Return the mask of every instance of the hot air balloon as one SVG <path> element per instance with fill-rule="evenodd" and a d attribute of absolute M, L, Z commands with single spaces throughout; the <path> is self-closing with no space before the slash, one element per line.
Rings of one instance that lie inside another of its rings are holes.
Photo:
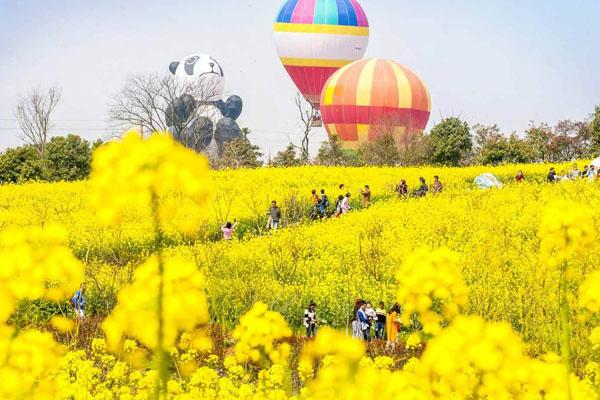
<path fill-rule="evenodd" d="M 378 137 L 389 134 L 393 135 L 400 144 L 412 135 L 422 133 L 428 122 L 430 114 L 430 96 L 424 84 L 414 72 L 393 61 L 377 59 L 358 60 L 342 68 L 329 78 L 323 90 L 321 100 L 321 111 L 324 124 L 330 136 L 338 136 L 345 148 L 356 148 L 362 143 L 372 141 Z"/>
<path fill-rule="evenodd" d="M 318 109 L 322 88 L 329 77 L 341 67 L 363 57 L 367 47 L 369 35 L 369 27 L 366 15 L 357 0 L 287 0 L 280 9 L 274 27 L 277 50 L 284 66 L 303 96 Z"/>

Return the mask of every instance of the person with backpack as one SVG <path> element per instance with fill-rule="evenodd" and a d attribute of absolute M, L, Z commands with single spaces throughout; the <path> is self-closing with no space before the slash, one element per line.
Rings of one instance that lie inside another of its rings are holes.
<path fill-rule="evenodd" d="M 326 194 L 324 189 L 321 189 L 321 193 L 320 212 L 322 217 L 327 216 L 328 210 L 330 206 L 330 202 L 328 197 Z"/>
<path fill-rule="evenodd" d="M 316 304 L 314 301 L 311 301 L 308 308 L 305 310 L 304 315 L 303 323 L 306 329 L 306 334 L 307 338 L 315 338 L 316 336 L 317 327 Z"/>
<path fill-rule="evenodd" d="M 74 309 L 77 320 L 83 320 L 85 317 L 86 295 L 86 284 L 82 283 L 80 288 L 75 294 L 72 298 L 70 302 Z"/>
<path fill-rule="evenodd" d="M 310 215 L 312 220 L 315 220 L 319 218 L 320 212 L 320 206 L 321 200 L 317 193 L 316 189 L 313 189 L 311 193 L 312 207 L 311 213 Z"/>

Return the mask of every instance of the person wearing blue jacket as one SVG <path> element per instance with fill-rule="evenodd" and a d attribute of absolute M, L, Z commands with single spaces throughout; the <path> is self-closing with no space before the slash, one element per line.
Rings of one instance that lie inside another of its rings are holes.
<path fill-rule="evenodd" d="M 81 287 L 75 294 L 71 300 L 71 303 L 74 308 L 77 319 L 83 320 L 85 316 L 86 296 L 86 284 L 82 283 Z"/>
<path fill-rule="evenodd" d="M 360 307 L 357 314 L 359 323 L 360 323 L 360 327 L 362 331 L 364 340 L 370 343 L 370 327 L 371 327 L 369 318 L 366 313 L 365 309 L 367 304 L 365 301 L 361 301 Z"/>

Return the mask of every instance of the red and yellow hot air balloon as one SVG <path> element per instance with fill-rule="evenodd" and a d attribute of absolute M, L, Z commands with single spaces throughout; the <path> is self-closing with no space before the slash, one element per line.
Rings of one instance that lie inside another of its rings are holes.
<path fill-rule="evenodd" d="M 345 148 L 356 148 L 362 143 L 372 141 L 379 136 L 391 134 L 400 142 L 414 134 L 422 133 L 428 122 L 431 108 L 430 97 L 427 89 L 419 77 L 409 69 L 393 61 L 378 59 L 358 60 L 342 68 L 329 78 L 323 90 L 321 100 L 321 112 L 323 121 L 330 136 L 338 136 Z"/>
<path fill-rule="evenodd" d="M 279 12 L 274 26 L 276 47 L 281 60 L 290 76 L 304 97 L 318 109 L 322 89 L 328 78 L 341 67 L 363 57 L 367 47 L 369 36 L 369 25 L 365 12 L 356 0 L 286 0 Z"/>

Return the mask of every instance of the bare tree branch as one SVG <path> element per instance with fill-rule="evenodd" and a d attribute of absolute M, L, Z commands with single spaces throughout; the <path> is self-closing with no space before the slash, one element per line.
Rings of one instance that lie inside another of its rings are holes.
<path fill-rule="evenodd" d="M 109 117 L 121 130 L 137 129 L 144 135 L 162 131 L 169 131 L 177 140 L 190 127 L 199 116 L 205 116 L 208 100 L 214 97 L 218 89 L 216 84 L 207 79 L 201 79 L 183 84 L 171 75 L 163 76 L 155 75 L 135 75 L 128 78 L 120 92 L 115 95 L 112 102 L 109 106 Z M 185 95 L 191 101 L 186 118 L 178 118 L 177 110 L 173 108 L 174 104 L 181 102 Z M 189 147 L 201 139 L 192 137 L 192 143 L 186 143 Z"/>
<path fill-rule="evenodd" d="M 51 87 L 47 89 L 36 88 L 32 89 L 30 93 L 20 99 L 16 107 L 15 116 L 18 122 L 21 132 L 21 140 L 35 147 L 39 154 L 43 157 L 48 139 L 49 133 L 52 127 L 51 121 L 51 117 L 56 107 L 59 103 L 61 99 L 61 90 L 57 87 Z"/>
<path fill-rule="evenodd" d="M 310 138 L 314 122 L 320 119 L 319 111 L 315 108 L 313 104 L 309 102 L 301 95 L 297 94 L 295 99 L 295 103 L 297 107 L 300 118 L 299 126 L 303 131 L 303 136 L 301 146 L 294 145 L 294 147 L 300 150 L 301 154 L 301 159 L 306 164 L 309 160 L 309 146 Z"/>

